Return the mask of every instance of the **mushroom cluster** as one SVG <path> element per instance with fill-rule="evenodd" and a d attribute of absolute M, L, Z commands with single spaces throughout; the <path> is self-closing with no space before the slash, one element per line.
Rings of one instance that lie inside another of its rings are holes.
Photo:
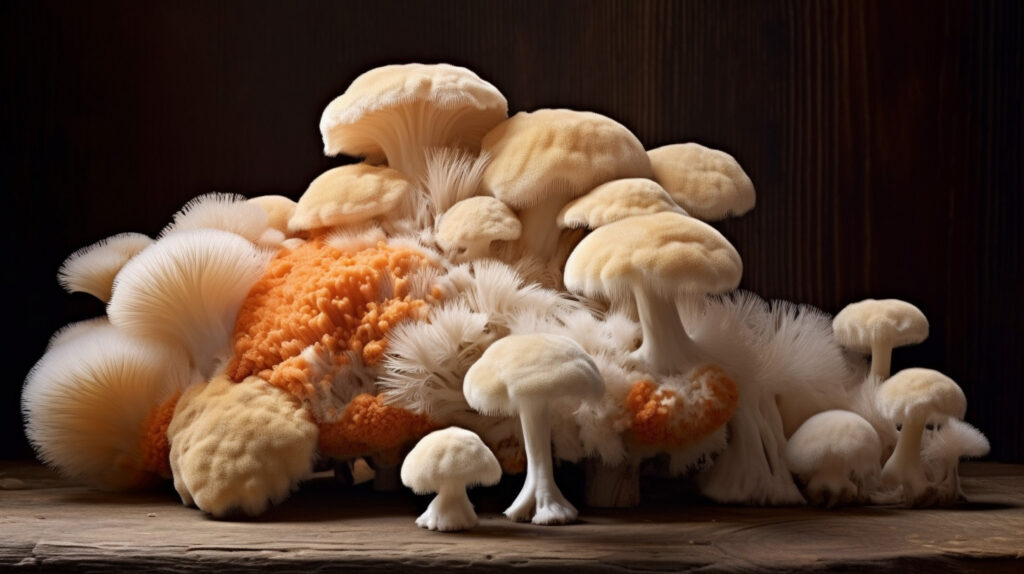
<path fill-rule="evenodd" d="M 915 306 L 894 300 L 857 302 L 833 318 L 809 307 L 763 299 L 739 290 L 744 263 L 730 241 L 709 223 L 749 212 L 756 204 L 753 184 L 733 155 L 690 142 L 649 149 L 621 123 L 600 113 L 545 108 L 508 115 L 508 101 L 494 86 L 468 69 L 445 64 L 406 64 L 367 70 L 325 108 L 319 125 L 325 153 L 362 159 L 324 171 L 301 192 L 254 197 L 210 193 L 189 202 L 155 238 L 136 233 L 116 235 L 73 253 L 59 270 L 59 282 L 70 292 L 86 292 L 107 303 L 106 316 L 76 323 L 58 332 L 27 380 L 22 398 L 28 436 L 44 461 L 74 478 L 109 488 L 129 488 L 171 478 L 183 501 L 215 515 L 258 514 L 299 486 L 318 462 L 333 458 L 336 468 L 371 464 L 380 488 L 402 482 L 418 493 L 439 492 L 416 523 L 431 530 L 463 530 L 479 521 L 463 489 L 526 471 L 523 488 L 504 513 L 512 520 L 548 525 L 574 522 L 578 508 L 555 483 L 559 463 L 585 463 L 590 485 L 616 484 L 613 493 L 587 488 L 590 505 L 629 506 L 638 503 L 640 463 L 657 456 L 676 475 L 692 477 L 705 496 L 722 502 L 848 504 L 897 502 L 917 506 L 951 502 L 961 495 L 956 461 L 988 452 L 984 435 L 963 421 L 966 397 L 953 382 L 935 371 L 911 368 L 889 377 L 892 348 L 924 340 L 929 323 Z"/>

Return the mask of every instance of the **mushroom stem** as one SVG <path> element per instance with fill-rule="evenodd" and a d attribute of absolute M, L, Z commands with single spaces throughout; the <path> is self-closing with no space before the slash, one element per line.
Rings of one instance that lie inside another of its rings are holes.
<path fill-rule="evenodd" d="M 894 452 L 884 465 L 881 476 L 884 485 L 890 487 L 903 486 L 904 490 L 903 499 L 909 501 L 914 499 L 916 493 L 921 491 L 925 486 L 927 482 L 920 456 L 922 437 L 927 419 L 922 418 L 904 420 Z"/>
<path fill-rule="evenodd" d="M 885 341 L 876 340 L 872 342 L 871 361 L 871 374 L 876 376 L 883 380 L 888 378 L 891 373 L 891 363 L 892 345 Z"/>
<path fill-rule="evenodd" d="M 645 362 L 656 371 L 663 374 L 675 374 L 687 371 L 700 362 L 702 353 L 687 333 L 682 323 L 674 300 L 645 290 L 642 286 L 635 286 L 633 290 L 642 329 L 642 343 L 632 356 Z"/>
<path fill-rule="evenodd" d="M 521 210 L 517 213 L 522 226 L 520 242 L 526 252 L 530 253 L 543 260 L 548 259 L 554 255 L 558 245 L 558 241 L 561 231 L 556 224 L 557 215 L 566 202 L 562 196 L 553 193 L 539 203 Z"/>
<path fill-rule="evenodd" d="M 815 473 L 806 486 L 807 497 L 812 504 L 829 508 L 854 502 L 858 494 L 858 487 L 849 479 L 849 469 L 844 465 L 840 464 L 826 467 Z"/>
<path fill-rule="evenodd" d="M 505 515 L 515 521 L 527 521 L 533 516 L 532 522 L 536 524 L 563 524 L 575 520 L 578 515 L 576 508 L 564 497 L 554 481 L 550 434 L 550 413 L 548 403 L 541 400 L 526 402 L 520 405 L 520 417 L 522 425 L 527 459 L 527 474 L 523 488 L 513 503 L 505 510 Z"/>
<path fill-rule="evenodd" d="M 438 493 L 425 510 L 416 520 L 417 526 L 433 530 L 448 531 L 469 529 L 478 523 L 478 518 L 468 497 L 465 486 L 457 483 L 448 483 L 443 485 L 438 489 Z"/>

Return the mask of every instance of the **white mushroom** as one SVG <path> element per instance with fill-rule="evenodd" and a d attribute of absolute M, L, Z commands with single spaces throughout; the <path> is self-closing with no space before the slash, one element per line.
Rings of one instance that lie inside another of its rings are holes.
<path fill-rule="evenodd" d="M 648 152 L 655 180 L 663 186 L 677 203 L 693 216 L 706 221 L 717 221 L 732 216 L 740 216 L 753 209 L 756 199 L 753 183 L 733 157 L 725 152 L 708 148 L 695 143 L 666 145 Z"/>
<path fill-rule="evenodd" d="M 574 228 L 583 227 L 594 229 L 628 217 L 664 212 L 674 212 L 684 215 L 688 214 L 678 206 L 661 186 L 652 180 L 641 178 L 627 178 L 608 182 L 597 187 L 585 195 L 567 204 L 558 214 L 557 223 L 560 228 Z"/>
<path fill-rule="evenodd" d="M 531 519 L 534 524 L 561 524 L 571 522 L 578 517 L 577 509 L 562 495 L 554 480 L 551 447 L 551 404 L 558 399 L 581 400 L 600 398 L 604 390 L 604 383 L 595 363 L 579 344 L 565 336 L 545 334 L 510 335 L 492 344 L 466 373 L 463 388 L 468 405 L 485 415 L 519 415 L 522 424 L 527 460 L 527 476 L 522 490 L 504 514 L 517 522 Z"/>
<path fill-rule="evenodd" d="M 632 296 L 639 314 L 642 330 L 642 344 L 632 355 L 659 373 L 670 374 L 686 372 L 704 360 L 704 356 L 685 330 L 676 307 L 676 297 L 688 297 L 701 302 L 705 295 L 725 292 L 737 288 L 742 275 L 742 261 L 733 246 L 715 229 L 697 219 L 668 212 L 627 218 L 599 228 L 586 237 L 571 254 L 565 266 L 565 284 L 570 289 L 590 297 L 601 296 L 621 301 Z"/>
<path fill-rule="evenodd" d="M 878 390 L 877 407 L 890 422 L 898 426 L 900 433 L 895 450 L 884 466 L 882 472 L 883 486 L 890 489 L 901 488 L 901 499 L 909 505 L 922 505 L 930 503 L 934 497 L 934 486 L 929 484 L 921 459 L 922 436 L 927 424 L 944 425 L 950 417 L 962 419 L 966 409 L 966 399 L 964 393 L 953 380 L 939 372 L 929 369 L 913 368 L 900 371 L 885 381 Z"/>
<path fill-rule="evenodd" d="M 265 211 L 269 228 L 261 236 L 258 242 L 261 245 L 283 245 L 289 232 L 288 227 L 288 222 L 295 210 L 297 203 L 290 198 L 279 195 L 265 195 L 251 198 L 247 201 L 252 204 L 257 205 Z"/>
<path fill-rule="evenodd" d="M 300 198 L 288 224 L 288 229 L 293 232 L 323 228 L 356 225 L 386 214 L 397 207 L 412 190 L 412 184 L 403 174 L 393 169 L 360 163 L 333 168 L 325 172 L 313 180 L 306 191 Z"/>
<path fill-rule="evenodd" d="M 233 233 L 258 244 L 269 227 L 269 219 L 266 211 L 258 205 L 250 202 L 243 196 L 237 194 L 219 193 L 209 193 L 197 197 L 187 203 L 174 215 L 173 222 L 162 230 L 160 236 L 164 237 L 173 232 L 203 229 L 215 229 Z"/>
<path fill-rule="evenodd" d="M 490 244 L 494 241 L 512 241 L 519 238 L 521 231 L 521 225 L 513 212 L 500 200 L 486 196 L 479 196 L 460 201 L 444 214 L 438 225 L 437 240 L 442 249 L 453 254 L 454 261 L 468 261 L 488 256 L 490 252 Z"/>
<path fill-rule="evenodd" d="M 64 261 L 58 273 L 58 280 L 63 288 L 70 293 L 79 292 L 89 293 L 104 302 L 109 301 L 115 277 L 129 260 L 151 244 L 153 240 L 148 236 L 137 233 L 122 233 L 105 239 L 76 251 Z"/>
<path fill-rule="evenodd" d="M 869 493 L 874 490 L 880 474 L 881 442 L 877 433 L 868 421 L 853 412 L 842 410 L 830 410 L 816 414 L 803 423 L 790 438 L 786 447 L 786 459 L 791 472 L 798 476 L 805 485 L 805 496 L 810 503 L 829 507 L 847 504 L 866 499 Z"/>
<path fill-rule="evenodd" d="M 836 340 L 839 344 L 855 352 L 871 354 L 871 374 L 881 379 L 889 377 L 891 366 L 891 354 L 894 347 L 920 343 L 928 337 L 929 325 L 926 317 L 917 307 L 909 303 L 895 299 L 878 300 L 867 299 L 847 306 L 833 319 L 833 329 Z"/>
<path fill-rule="evenodd" d="M 923 438 L 922 459 L 926 475 L 931 483 L 936 486 L 936 502 L 940 504 L 952 503 L 963 497 L 960 487 L 958 468 L 961 458 L 979 458 L 989 453 L 990 445 L 986 437 L 977 429 L 971 425 L 956 419 L 950 419 L 945 425 L 933 425 L 932 430 L 926 430 Z"/>
<path fill-rule="evenodd" d="M 404 460 L 401 470 L 402 483 L 418 494 L 438 493 L 416 522 L 417 526 L 431 530 L 452 531 L 470 529 L 479 521 L 465 491 L 467 487 L 478 485 L 490 486 L 497 483 L 502 477 L 501 467 L 494 455 L 475 433 L 458 427 L 451 427 L 428 434 L 420 440 Z"/>

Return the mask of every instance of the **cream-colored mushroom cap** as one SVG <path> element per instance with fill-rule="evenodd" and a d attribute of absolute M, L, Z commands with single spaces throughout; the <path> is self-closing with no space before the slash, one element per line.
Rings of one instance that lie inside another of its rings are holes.
<path fill-rule="evenodd" d="M 880 341 L 892 346 L 898 346 L 919 343 L 928 338 L 929 328 L 928 320 L 919 308 L 907 302 L 895 299 L 887 299 L 881 300 L 867 299 L 847 306 L 833 319 L 833 330 L 837 341 L 842 345 L 852 350 L 865 353 L 871 351 L 873 342 Z"/>
<path fill-rule="evenodd" d="M 444 250 L 463 249 L 467 257 L 473 258 L 485 254 L 491 242 L 497 240 L 511 241 L 519 238 L 521 230 L 521 224 L 509 207 L 495 197 L 479 196 L 460 201 L 445 213 L 440 222 L 437 234 L 438 243 Z"/>
<path fill-rule="evenodd" d="M 592 229 L 629 217 L 664 212 L 672 212 L 687 215 L 685 211 L 675 203 L 666 191 L 657 183 L 649 179 L 641 178 L 627 178 L 612 181 L 602 184 L 583 196 L 567 204 L 559 213 L 557 221 L 560 228 L 573 228 L 586 227 Z"/>
<path fill-rule="evenodd" d="M 596 229 L 579 244 L 570 256 L 565 267 L 565 283 L 569 289 L 590 296 L 621 297 L 642 286 L 668 297 L 678 293 L 715 294 L 736 289 L 742 277 L 742 260 L 731 243 L 715 229 L 702 221 L 676 213 L 665 212 L 627 218 Z"/>
<path fill-rule="evenodd" d="M 736 160 L 729 154 L 693 143 L 667 145 L 648 152 L 655 179 L 667 190 L 674 200 L 693 216 L 706 221 L 715 221 L 744 214 L 755 207 L 756 197 L 753 183 Z"/>
<path fill-rule="evenodd" d="M 966 411 L 966 398 L 961 388 L 951 379 L 938 371 L 922 368 L 909 368 L 898 372 L 883 383 L 878 391 L 877 404 L 883 415 L 891 421 L 901 424 L 907 421 L 931 418 L 941 419 L 947 416 L 962 419 Z"/>
<path fill-rule="evenodd" d="M 422 438 L 406 457 L 401 468 L 401 478 L 403 483 L 419 495 L 439 491 L 443 484 L 456 484 L 460 487 L 479 485 L 493 485 L 501 479 L 502 471 L 499 463 L 494 455 L 476 434 L 468 430 L 456 427 L 451 427 L 441 430 L 435 431 Z"/>
<path fill-rule="evenodd" d="M 105 302 L 109 301 L 115 277 L 126 263 L 144 249 L 154 242 L 152 238 L 138 233 L 122 233 L 102 240 L 76 251 L 64 261 L 58 273 L 58 280 L 62 287 L 70 293 L 79 292 L 88 293 Z"/>
<path fill-rule="evenodd" d="M 360 163 L 333 168 L 323 173 L 314 180 L 300 199 L 288 224 L 288 228 L 293 231 L 357 224 L 387 213 L 398 205 L 412 189 L 412 183 L 397 170 Z"/>
<path fill-rule="evenodd" d="M 880 466 L 880 459 L 882 451 L 880 438 L 870 423 L 858 414 L 843 410 L 830 410 L 816 414 L 803 423 L 787 442 L 786 456 L 791 472 L 798 474 L 809 474 L 817 472 L 824 467 L 839 465 L 844 468 L 867 469 Z"/>
<path fill-rule="evenodd" d="M 354 80 L 345 92 L 325 108 L 319 125 L 327 155 L 345 154 L 366 157 L 369 163 L 379 163 L 386 159 L 389 165 L 415 178 L 422 174 L 424 149 L 435 146 L 478 148 L 482 136 L 507 116 L 507 101 L 496 88 L 468 69 L 447 64 L 413 64 L 381 66 L 366 72 Z"/>
<path fill-rule="evenodd" d="M 573 340 L 565 336 L 539 333 L 507 336 L 492 344 L 465 374 L 463 391 L 469 405 L 484 415 L 517 414 L 523 401 L 540 401 L 547 402 L 566 396 L 598 398 L 604 391 L 604 382 L 592 358 Z"/>
<path fill-rule="evenodd" d="M 284 233 L 288 233 L 288 222 L 292 216 L 296 208 L 296 202 L 289 198 L 281 195 L 266 195 L 254 197 L 248 200 L 249 202 L 259 206 L 266 212 L 268 220 L 268 226 Z"/>

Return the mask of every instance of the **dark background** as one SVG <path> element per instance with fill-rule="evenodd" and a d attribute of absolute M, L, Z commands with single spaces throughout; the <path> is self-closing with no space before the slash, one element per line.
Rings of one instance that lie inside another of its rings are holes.
<path fill-rule="evenodd" d="M 718 225 L 745 258 L 744 287 L 765 296 L 812 304 L 832 313 L 864 296 L 905 298 L 921 307 L 931 321 L 931 338 L 922 345 L 896 351 L 893 367 L 924 366 L 943 370 L 962 385 L 970 402 L 967 419 L 988 434 L 994 460 L 1024 463 L 1022 269 L 1024 74 L 1024 2 L 630 1 L 518 2 L 454 1 L 149 3 L 141 2 L 24 2 L 0 6 L 0 183 L 3 193 L 4 294 L 12 314 L 3 346 L 11 352 L 0 400 L 0 458 L 32 456 L 21 431 L 20 387 L 51 333 L 64 324 L 103 313 L 103 306 L 88 296 L 61 292 L 54 275 L 64 258 L 78 248 L 124 230 L 155 234 L 189 198 L 211 191 L 300 196 L 309 180 L 340 160 L 322 157 L 318 123 L 322 108 L 361 72 L 386 63 L 445 61 L 469 67 L 504 91 L 512 111 L 564 107 L 602 112 L 629 126 L 648 147 L 693 140 L 734 154 L 757 185 L 758 206 L 750 215 Z"/>

